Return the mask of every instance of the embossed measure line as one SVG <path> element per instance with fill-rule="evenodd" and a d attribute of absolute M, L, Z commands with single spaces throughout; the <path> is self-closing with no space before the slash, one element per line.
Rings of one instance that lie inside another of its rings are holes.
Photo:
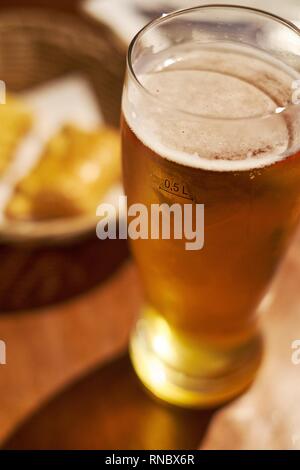
<path fill-rule="evenodd" d="M 160 189 L 170 194 L 174 195 L 174 194 L 179 197 L 184 199 L 191 200 L 192 202 L 193 198 L 190 196 L 183 196 L 182 194 L 178 194 L 176 191 L 168 190 L 160 186 L 159 185 L 159 189 Z"/>

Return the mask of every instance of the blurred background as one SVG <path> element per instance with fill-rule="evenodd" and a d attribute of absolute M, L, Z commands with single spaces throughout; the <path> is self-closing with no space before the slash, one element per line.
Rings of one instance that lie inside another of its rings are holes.
<path fill-rule="evenodd" d="M 296 294 L 300 277 L 300 244 L 295 243 L 274 285 L 266 316 L 267 342 L 270 351 L 257 386 L 236 408 L 198 412 L 171 408 L 150 398 L 134 376 L 126 352 L 129 333 L 138 312 L 142 297 L 137 274 L 131 262 L 126 240 L 98 240 L 95 233 L 97 205 L 102 201 L 115 203 L 122 191 L 120 159 L 119 116 L 127 46 L 136 32 L 150 20 L 175 9 L 216 2 L 192 0 L 0 0 L 0 79 L 6 84 L 6 104 L 0 106 L 0 338 L 6 345 L 6 364 L 0 365 L 0 446 L 7 448 L 195 448 L 201 445 L 208 448 L 267 446 L 277 448 L 298 448 L 300 444 L 300 410 L 291 410 L 282 399 L 287 389 L 297 389 L 300 372 L 289 365 L 290 343 L 297 330 L 300 338 L 299 302 Z M 238 0 L 237 4 L 266 9 L 300 25 L 300 0 Z M 265 391 L 270 387 L 274 393 L 268 404 L 264 403 Z M 285 371 L 285 379 L 278 379 L 281 365 Z M 224 426 L 232 431 L 224 437 Z M 272 321 L 267 318 L 272 310 Z M 293 403 L 294 394 L 288 401 Z"/>

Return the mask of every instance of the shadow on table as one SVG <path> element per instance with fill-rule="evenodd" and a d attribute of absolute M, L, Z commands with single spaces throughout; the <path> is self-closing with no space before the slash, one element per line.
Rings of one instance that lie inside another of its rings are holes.
<path fill-rule="evenodd" d="M 110 276 L 128 255 L 127 244 L 125 240 L 99 240 L 94 232 L 84 237 L 65 244 L 37 245 L 26 243 L 0 243 L 1 274 L 0 279 L 0 312 L 7 312 L 39 308 L 70 299 L 98 285 Z"/>
<path fill-rule="evenodd" d="M 161 449 L 197 449 L 214 411 L 201 411 L 187 410 L 169 406 L 153 399 L 144 389 L 133 372 L 128 356 L 125 355 L 89 375 L 68 389 L 53 400 L 21 426 L 17 431 L 6 443 L 4 448 L 9 449 Z"/>

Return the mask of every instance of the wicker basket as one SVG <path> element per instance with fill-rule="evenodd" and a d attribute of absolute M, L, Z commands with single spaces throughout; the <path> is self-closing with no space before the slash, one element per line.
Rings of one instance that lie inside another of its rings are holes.
<path fill-rule="evenodd" d="M 32 87 L 73 72 L 82 73 L 92 86 L 106 124 L 118 127 L 119 123 L 121 97 L 125 63 L 125 46 L 108 27 L 90 18 L 71 13 L 67 14 L 55 10 L 19 9 L 12 10 L 4 10 L 0 12 L 0 78 L 5 81 L 8 89 L 16 92 L 23 91 Z M 4 222 L 0 228 L 0 237 L 7 239 L 29 239 L 53 241 L 57 239 L 72 237 L 95 227 L 95 217 L 87 216 L 70 219 L 62 219 L 44 222 Z"/>

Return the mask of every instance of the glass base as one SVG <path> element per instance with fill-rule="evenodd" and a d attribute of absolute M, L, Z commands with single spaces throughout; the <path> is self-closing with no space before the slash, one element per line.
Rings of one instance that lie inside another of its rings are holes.
<path fill-rule="evenodd" d="M 132 362 L 137 374 L 145 386 L 157 397 L 172 404 L 187 407 L 203 408 L 216 406 L 229 400 L 243 392 L 252 382 L 261 361 L 262 353 L 262 342 L 260 336 L 253 337 L 244 344 L 234 348 L 224 347 L 215 348 L 195 342 L 188 341 L 172 331 L 164 320 L 160 317 L 147 314 L 140 318 L 131 339 L 130 352 Z"/>

